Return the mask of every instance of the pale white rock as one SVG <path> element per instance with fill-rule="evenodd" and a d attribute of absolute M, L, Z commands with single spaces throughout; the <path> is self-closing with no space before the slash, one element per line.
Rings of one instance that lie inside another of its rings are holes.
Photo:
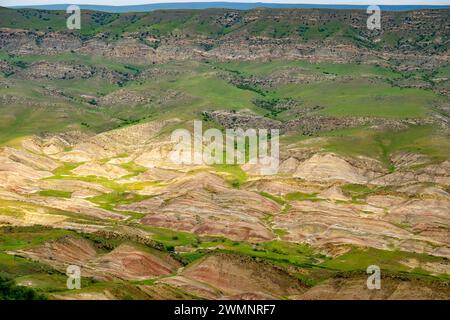
<path fill-rule="evenodd" d="M 25 150 L 16 149 L 8 147 L 5 147 L 1 150 L 0 155 L 7 157 L 13 161 L 24 164 L 37 170 L 52 171 L 61 165 L 49 158 L 44 156 L 39 155 L 29 152 Z"/>
<path fill-rule="evenodd" d="M 360 174 L 358 169 L 354 167 L 344 160 L 332 154 L 325 154 L 323 155 L 317 154 L 300 164 L 293 176 L 296 178 L 301 178 L 310 181 L 343 181 L 351 183 L 362 184 L 367 183 L 367 178 L 361 174 Z"/>
<path fill-rule="evenodd" d="M 283 173 L 290 174 L 295 172 L 299 164 L 299 161 L 295 158 L 291 157 L 286 160 L 282 162 L 279 169 L 279 173 Z"/>
<path fill-rule="evenodd" d="M 108 161 L 107 163 L 109 164 L 118 165 L 128 163 L 134 160 L 130 157 L 121 157 L 119 158 L 114 158 Z"/>

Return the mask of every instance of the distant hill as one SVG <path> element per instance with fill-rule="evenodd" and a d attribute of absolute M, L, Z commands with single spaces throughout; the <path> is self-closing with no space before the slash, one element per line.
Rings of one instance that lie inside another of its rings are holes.
<path fill-rule="evenodd" d="M 339 5 L 327 4 L 323 5 L 317 4 L 287 4 L 271 3 L 219 2 L 190 2 L 186 3 L 163 3 L 127 6 L 113 6 L 91 5 L 80 5 L 81 9 L 115 13 L 136 12 L 147 12 L 156 10 L 173 9 L 197 9 L 218 8 L 222 8 L 244 10 L 248 10 L 260 7 L 275 8 L 304 8 L 345 9 L 357 9 L 364 10 L 369 6 L 365 5 Z M 397 6 L 380 6 L 381 9 L 385 11 L 405 11 L 423 9 L 439 9 L 450 8 L 450 6 L 438 6 L 426 5 L 422 6 L 418 5 L 399 5 Z M 21 6 L 14 6 L 11 8 L 29 8 L 47 10 L 64 10 L 69 6 L 66 4 L 57 4 L 55 5 Z"/>
<path fill-rule="evenodd" d="M 275 39 L 287 39 L 304 43 L 329 42 L 354 45 L 371 49 L 400 50 L 419 52 L 447 52 L 450 48 L 450 43 L 442 39 L 449 39 L 448 18 L 450 9 L 434 10 L 422 10 L 419 15 L 416 11 L 387 11 L 383 13 L 383 32 L 371 32 L 367 28 L 367 14 L 365 10 L 352 10 L 285 8 L 268 8 L 239 11 L 223 8 L 211 8 L 200 10 L 188 9 L 156 10 L 149 12 L 114 13 L 84 10 L 82 28 L 74 33 L 84 37 L 94 37 L 100 33 L 114 41 L 131 34 L 138 34 L 139 41 L 155 49 L 159 44 L 153 40 L 145 40 L 150 36 L 157 39 L 167 37 L 194 37 L 216 39 L 233 39 L 238 42 L 249 37 L 259 37 Z M 0 28 L 26 29 L 43 32 L 67 31 L 65 10 L 8 9 L 0 7 Z M 202 47 L 211 49 L 207 42 L 198 44 Z"/>

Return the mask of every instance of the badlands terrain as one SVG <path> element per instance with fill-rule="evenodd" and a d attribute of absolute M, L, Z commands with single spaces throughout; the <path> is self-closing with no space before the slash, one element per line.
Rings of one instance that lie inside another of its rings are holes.
<path fill-rule="evenodd" d="M 450 41 L 450 10 L 430 10 L 383 13 L 382 30 L 367 30 L 365 11 L 300 9 L 210 10 L 171 10 L 131 14 L 82 12 L 82 30 L 67 31 L 65 12 L 0 9 L 0 276 L 3 298 L 76 299 L 450 299 L 450 291 Z M 280 172 L 261 177 L 258 165 L 179 165 L 171 162 L 168 155 L 174 146 L 169 136 L 176 128 L 192 129 L 194 119 L 202 120 L 204 128 L 280 129 Z M 80 265 L 82 277 L 80 290 L 66 288 L 66 267 Z M 381 290 L 368 290 L 366 268 L 371 265 L 381 267 Z"/>

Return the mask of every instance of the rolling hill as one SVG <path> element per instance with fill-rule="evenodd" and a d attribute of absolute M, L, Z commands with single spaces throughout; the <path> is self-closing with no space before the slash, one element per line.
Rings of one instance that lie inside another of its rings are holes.
<path fill-rule="evenodd" d="M 180 10 L 125 13 L 83 11 L 81 30 L 66 30 L 66 15 L 64 11 L 0 8 L 0 284 L 9 289 L 7 298 L 24 296 L 54 299 L 361 299 L 448 299 L 450 275 L 450 135 L 449 9 L 383 12 L 382 30 L 367 31 L 365 10 L 280 8 Z M 179 165 L 168 160 L 174 145 L 170 134 L 180 128 L 192 129 L 193 120 L 201 120 L 204 128 L 228 129 L 243 128 L 279 129 L 280 133 L 280 166 L 276 175 L 262 176 L 257 165 L 217 164 Z M 67 290 L 65 268 L 71 264 L 83 267 L 82 289 Z M 367 266 L 378 265 L 382 271 L 383 290 L 369 291 L 365 283 Z"/>

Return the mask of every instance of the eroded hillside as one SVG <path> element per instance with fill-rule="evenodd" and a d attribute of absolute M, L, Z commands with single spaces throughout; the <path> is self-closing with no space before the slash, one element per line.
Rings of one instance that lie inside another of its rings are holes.
<path fill-rule="evenodd" d="M 382 32 L 366 30 L 366 12 L 337 10 L 178 10 L 136 14 L 84 13 L 81 31 L 65 31 L 65 16 L 62 12 L 0 9 L 0 271 L 12 276 L 19 285 L 29 286 L 55 299 L 449 299 L 450 249 L 449 29 L 448 10 L 430 10 L 384 14 Z M 169 136 L 176 128 L 192 129 L 193 119 L 202 120 L 204 128 L 280 129 L 280 167 L 276 175 L 262 176 L 258 165 L 179 165 L 168 160 L 174 145 Z M 384 283 L 380 292 L 366 289 L 366 267 L 377 264 L 381 269 Z M 65 271 L 68 265 L 80 265 L 83 276 L 81 290 L 67 290 Z"/>

